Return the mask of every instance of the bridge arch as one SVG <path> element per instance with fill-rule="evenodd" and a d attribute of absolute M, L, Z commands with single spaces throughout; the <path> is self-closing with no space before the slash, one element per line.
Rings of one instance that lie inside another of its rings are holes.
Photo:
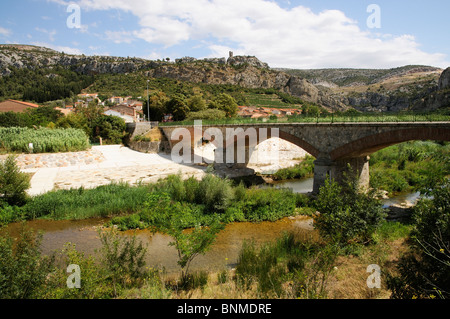
<path fill-rule="evenodd" d="M 273 138 L 286 141 L 300 148 L 305 154 L 309 154 L 316 157 L 320 154 L 320 151 L 314 146 L 305 140 L 281 129 L 276 128 L 276 132 L 272 131 L 273 127 L 250 127 L 246 128 L 244 127 L 237 131 L 233 131 L 237 134 L 228 135 L 224 140 L 223 146 L 225 151 L 223 152 L 224 160 L 224 164 L 226 161 L 226 153 L 232 150 L 234 153 L 234 167 L 238 168 L 247 166 L 251 160 L 253 154 L 257 146 Z M 242 162 L 242 156 L 245 151 L 245 163 Z M 277 152 L 276 148 L 271 151 L 273 152 Z M 239 159 L 236 154 L 241 154 Z M 269 158 L 274 155 L 272 152 L 269 157 Z"/>
<path fill-rule="evenodd" d="M 331 160 L 342 160 L 367 156 L 377 151 L 392 145 L 414 140 L 425 140 L 446 141 L 450 141 L 450 129 L 442 128 L 437 128 L 429 127 L 431 128 L 402 129 L 379 133 L 367 136 L 348 143 L 333 150 L 330 154 Z"/>
<path fill-rule="evenodd" d="M 320 154 L 319 150 L 311 144 L 304 140 L 281 129 L 278 130 L 278 136 L 272 136 L 271 131 L 272 127 L 264 128 L 266 127 L 256 129 L 256 133 L 257 141 L 255 145 L 250 145 L 247 135 L 241 136 L 243 135 L 234 135 L 230 138 L 226 139 L 224 146 L 229 147 L 236 144 L 239 138 L 245 137 L 246 141 L 245 143 L 246 147 L 254 147 L 259 144 L 273 137 L 277 137 L 293 144 L 301 148 L 316 158 Z M 261 133 L 260 129 L 267 129 L 267 134 L 259 134 Z"/>

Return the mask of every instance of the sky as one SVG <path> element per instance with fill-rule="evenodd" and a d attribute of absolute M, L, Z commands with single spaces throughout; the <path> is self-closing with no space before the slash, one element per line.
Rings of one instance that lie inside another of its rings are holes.
<path fill-rule="evenodd" d="M 169 58 L 173 60 L 187 56 L 198 58 L 227 57 L 230 50 L 236 55 L 255 56 L 273 68 L 315 69 L 320 68 L 390 68 L 413 64 L 426 65 L 445 68 L 450 66 L 450 18 L 450 0 L 397 0 L 393 1 L 379 0 L 173 0 L 0 0 L 0 43 L 39 45 L 72 54 L 101 55 L 144 58 L 153 60 Z"/>

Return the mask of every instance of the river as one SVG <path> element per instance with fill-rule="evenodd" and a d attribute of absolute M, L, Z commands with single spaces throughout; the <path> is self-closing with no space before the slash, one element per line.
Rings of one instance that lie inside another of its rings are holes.
<path fill-rule="evenodd" d="M 191 265 L 191 270 L 205 270 L 215 272 L 232 268 L 236 265 L 243 242 L 253 240 L 258 244 L 274 240 L 284 232 L 289 231 L 294 232 L 297 236 L 308 237 L 317 237 L 317 233 L 312 226 L 312 219 L 304 216 L 285 218 L 275 222 L 248 223 L 248 222 L 228 224 L 223 231 L 219 233 L 214 244 L 208 252 L 195 258 Z M 90 219 L 75 221 L 60 221 L 40 220 L 28 221 L 26 225 L 43 233 L 42 250 L 45 255 L 57 251 L 61 251 L 66 243 L 75 244 L 76 249 L 83 252 L 87 255 L 97 255 L 101 245 L 98 232 L 109 219 Z M 168 275 L 173 275 L 179 272 L 180 268 L 177 263 L 177 254 L 176 249 L 168 245 L 172 240 L 170 236 L 145 230 L 123 232 L 124 235 L 136 235 L 147 247 L 146 261 L 148 266 L 165 270 Z M 291 188 L 294 192 L 307 193 L 312 191 L 312 178 L 303 180 L 279 182 L 267 187 L 279 187 Z M 418 198 L 418 194 L 403 194 L 385 201 L 384 205 L 400 204 L 406 201 L 413 201 Z M 5 228 L 13 237 L 17 236 L 21 225 L 17 223 L 12 223 Z"/>

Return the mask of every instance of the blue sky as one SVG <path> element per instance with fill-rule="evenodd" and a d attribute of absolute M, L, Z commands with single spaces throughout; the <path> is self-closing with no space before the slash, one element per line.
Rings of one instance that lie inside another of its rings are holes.
<path fill-rule="evenodd" d="M 74 54 L 124 56 L 134 56 L 149 59 L 177 58 L 187 56 L 199 58 L 228 56 L 228 51 L 233 51 L 235 55 L 254 55 L 272 67 L 307 68 L 389 68 L 412 64 L 430 65 L 444 68 L 450 66 L 450 21 L 447 16 L 450 11 L 450 2 L 446 0 L 398 0 L 394 1 L 376 0 L 276 0 L 98 0 L 1 0 L 0 5 L 0 43 L 15 43 L 39 45 Z M 70 3 L 79 6 L 79 28 L 71 28 L 68 22 L 76 11 L 66 12 Z M 374 3 L 379 9 L 378 21 L 380 27 L 370 27 L 366 21 L 376 12 L 367 12 L 367 7 Z"/>

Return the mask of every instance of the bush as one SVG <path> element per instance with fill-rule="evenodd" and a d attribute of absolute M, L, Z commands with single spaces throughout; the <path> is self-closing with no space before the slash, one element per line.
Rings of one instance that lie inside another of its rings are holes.
<path fill-rule="evenodd" d="M 276 172 L 272 177 L 275 180 L 280 180 L 299 179 L 312 176 L 314 171 L 314 158 L 311 156 L 307 156 L 302 162 L 298 164 L 293 167 L 281 169 Z"/>
<path fill-rule="evenodd" d="M 281 218 L 293 215 L 297 202 L 297 196 L 289 189 L 278 189 L 269 188 L 265 189 L 251 189 L 247 191 L 246 199 L 236 205 L 241 209 L 246 220 L 251 221 L 275 221 Z"/>
<path fill-rule="evenodd" d="M 356 180 L 349 181 L 343 186 L 327 179 L 324 186 L 320 188 L 319 195 L 315 201 L 315 205 L 320 214 L 314 218 L 314 223 L 322 237 L 334 242 L 344 245 L 352 243 L 367 243 L 372 240 L 372 236 L 375 231 L 383 222 L 385 214 L 379 201 L 375 200 L 372 193 L 367 194 L 360 192 Z"/>
<path fill-rule="evenodd" d="M 14 155 L 9 155 L 6 159 L 0 162 L 0 208 L 5 203 L 9 205 L 20 205 L 24 204 L 27 196 L 26 191 L 30 186 L 30 177 L 26 174 L 21 172 L 16 163 Z"/>
<path fill-rule="evenodd" d="M 403 256 L 401 258 L 397 267 L 398 275 L 389 274 L 388 279 L 388 287 L 392 292 L 392 298 L 410 299 L 413 298 L 442 298 L 446 299 L 450 297 L 450 184 L 448 181 L 444 183 L 436 186 L 428 195 L 432 195 L 432 199 L 421 199 L 415 207 L 413 215 L 414 227 L 411 236 L 412 242 L 410 246 L 411 251 Z"/>
<path fill-rule="evenodd" d="M 4 236 L 0 236 L 0 299 L 26 299 L 39 297 L 39 292 L 46 280 L 47 276 L 53 268 L 53 258 L 49 257 L 42 257 L 40 251 L 40 244 L 43 237 L 26 228 L 22 227 L 18 240 L 14 242 L 12 237 Z"/>
<path fill-rule="evenodd" d="M 296 239 L 293 234 L 285 233 L 276 242 L 266 243 L 259 247 L 252 242 L 244 242 L 238 258 L 235 275 L 236 284 L 244 289 L 249 289 L 255 284 L 259 293 L 265 298 L 277 297 L 282 298 L 326 298 L 326 283 L 332 270 L 336 256 L 336 246 L 322 246 L 303 240 Z"/>
<path fill-rule="evenodd" d="M 111 144 L 121 144 L 123 139 L 126 135 L 126 124 L 124 120 L 120 117 L 114 116 L 101 115 L 94 120 L 92 130 L 92 136 L 95 138 L 101 137 L 106 143 Z"/>

